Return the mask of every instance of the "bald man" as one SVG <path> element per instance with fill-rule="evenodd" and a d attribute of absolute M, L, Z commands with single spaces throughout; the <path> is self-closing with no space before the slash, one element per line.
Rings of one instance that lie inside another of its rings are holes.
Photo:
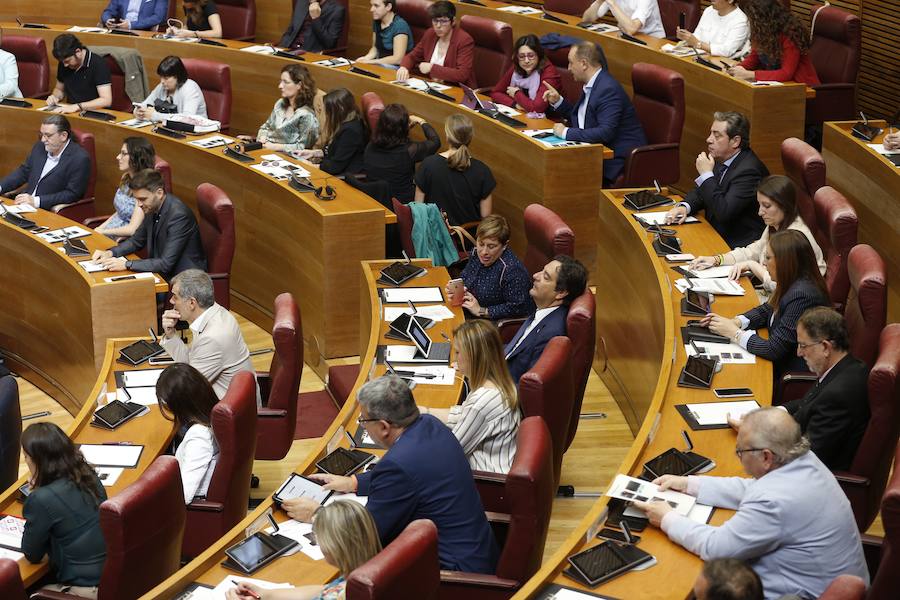
<path fill-rule="evenodd" d="M 748 477 L 679 477 L 667 475 L 654 481 L 664 489 L 671 489 L 695 496 L 699 503 L 735 510 L 735 515 L 721 526 L 701 524 L 676 513 L 664 502 L 647 503 L 635 502 L 636 507 L 646 512 L 652 524 L 661 527 L 670 539 L 706 560 L 730 557 L 747 561 L 760 577 L 767 600 L 774 600 L 788 593 L 811 599 L 820 596 L 832 580 L 842 574 L 856 575 L 868 583 L 869 579 L 860 539 L 849 502 L 830 471 L 809 449 L 809 442 L 801 436 L 800 426 L 787 412 L 768 406 L 749 413 L 744 419 L 737 437 L 736 452 Z"/>

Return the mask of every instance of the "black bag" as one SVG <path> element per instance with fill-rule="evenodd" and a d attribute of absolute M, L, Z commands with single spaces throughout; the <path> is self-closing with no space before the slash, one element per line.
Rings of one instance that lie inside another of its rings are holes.
<path fill-rule="evenodd" d="M 170 114 L 175 114 L 178 112 L 176 104 L 162 99 L 158 99 L 154 101 L 154 108 L 157 112 L 161 113 Z"/>

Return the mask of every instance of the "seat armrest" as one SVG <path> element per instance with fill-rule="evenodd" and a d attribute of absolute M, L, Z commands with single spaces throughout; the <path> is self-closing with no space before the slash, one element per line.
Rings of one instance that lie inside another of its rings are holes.
<path fill-rule="evenodd" d="M 802 398 L 815 384 L 817 380 L 817 376 L 813 373 L 805 371 L 803 372 L 789 372 L 784 374 L 773 397 L 773 404 L 777 405 L 786 404 L 792 401 Z"/>
<path fill-rule="evenodd" d="M 42 590 L 40 590 L 30 596 L 30 600 L 85 600 L 82 596 L 61 592 Z"/>
<path fill-rule="evenodd" d="M 215 502 L 202 499 L 196 499 L 185 506 L 188 511 L 207 512 L 224 512 L 224 504 L 220 502 Z"/>
<path fill-rule="evenodd" d="M 273 409 L 261 407 L 257 409 L 257 418 L 285 418 L 287 415 L 287 411 L 283 409 Z"/>
<path fill-rule="evenodd" d="M 498 577 L 493 575 L 455 571 L 441 570 L 440 575 L 442 584 L 468 585 L 480 587 L 488 587 L 500 590 L 515 590 L 520 586 L 520 582 L 513 580 Z"/>
<path fill-rule="evenodd" d="M 262 404 L 266 406 L 270 394 L 272 381 L 268 371 L 256 371 L 256 378 L 260 391 L 260 395 L 262 400 Z"/>
<path fill-rule="evenodd" d="M 871 483 L 870 479 L 868 478 L 841 471 L 833 473 L 839 484 L 856 487 L 868 487 Z"/>
<path fill-rule="evenodd" d="M 507 525 L 511 523 L 511 515 L 507 513 L 503 513 L 490 511 L 485 510 L 485 515 L 486 519 L 491 523 L 503 524 L 507 524 Z"/>
<path fill-rule="evenodd" d="M 874 580 L 880 563 L 882 551 L 883 541 L 883 537 L 874 536 L 867 534 L 860 534 L 865 559 L 870 577 L 870 580 Z"/>
<path fill-rule="evenodd" d="M 225 279 L 229 277 L 229 273 L 208 273 L 211 279 L 215 280 L 216 279 Z"/>
<path fill-rule="evenodd" d="M 484 471 L 477 471 L 471 471 L 476 482 L 494 483 L 498 484 L 505 485 L 507 479 L 507 475 L 500 473 L 495 473 Z"/>
<path fill-rule="evenodd" d="M 781 381 L 785 384 L 796 382 L 814 382 L 817 380 L 817 376 L 813 373 L 807 372 L 789 372 L 784 374 Z"/>
<path fill-rule="evenodd" d="M 111 215 L 104 215 L 88 218 L 82 221 L 82 224 L 89 227 L 94 228 L 99 225 L 106 221 Z"/>

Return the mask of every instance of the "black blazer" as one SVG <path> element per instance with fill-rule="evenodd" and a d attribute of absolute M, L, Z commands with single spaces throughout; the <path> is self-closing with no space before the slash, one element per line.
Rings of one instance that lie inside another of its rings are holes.
<path fill-rule="evenodd" d="M 158 223 L 155 215 L 147 215 L 133 236 L 113 248 L 112 252 L 114 256 L 124 256 L 146 247 L 148 259 L 131 260 L 130 269 L 134 271 L 159 273 L 168 281 L 182 271 L 193 268 L 206 271 L 207 265 L 206 257 L 195 216 L 185 204 L 172 194 L 168 194 L 158 213 Z"/>
<path fill-rule="evenodd" d="M 320 2 L 321 13 L 319 18 L 311 21 L 311 25 L 303 41 L 302 49 L 311 52 L 322 52 L 336 47 L 340 38 L 346 16 L 344 6 L 336 0 L 324 0 Z M 290 25 L 279 42 L 279 46 L 290 48 L 298 34 L 308 14 L 309 0 L 297 0 Z"/>
<path fill-rule="evenodd" d="M 524 323 L 514 337 L 506 346 L 507 363 L 514 382 L 517 386 L 522 375 L 532 368 L 540 357 L 546 345 L 553 337 L 566 335 L 566 320 L 568 312 L 568 305 L 561 305 L 554 310 L 539 323 L 516 348 L 516 345 L 520 337 L 530 323 L 530 319 Z"/>
<path fill-rule="evenodd" d="M 691 214 L 705 209 L 705 217 L 731 248 L 746 246 L 760 238 L 765 225 L 758 215 L 758 206 L 756 192 L 760 180 L 769 175 L 769 171 L 750 148 L 740 151 L 719 182 L 714 175 L 686 195 L 685 201 L 690 207 Z"/>
<path fill-rule="evenodd" d="M 346 173 L 356 174 L 363 170 L 363 156 L 367 141 L 365 128 L 361 120 L 358 118 L 341 124 L 331 141 L 324 149 L 324 156 L 319 166 L 325 172 L 335 175 Z"/>
<path fill-rule="evenodd" d="M 870 413 L 867 394 L 868 368 L 864 363 L 848 354 L 831 369 L 823 380 L 815 385 L 804 397 L 783 405 L 793 416 L 809 439 L 813 451 L 826 466 L 833 471 L 849 469 L 869 421 Z"/>
<path fill-rule="evenodd" d="M 3 193 L 11 192 L 27 184 L 22 193 L 32 193 L 40 198 L 40 208 L 49 209 L 56 205 L 71 204 L 84 198 L 90 174 L 91 166 L 89 154 L 73 139 L 71 139 L 63 151 L 58 164 L 42 180 L 40 176 L 47 159 L 47 152 L 42 142 L 35 143 L 25 162 L 0 182 Z"/>

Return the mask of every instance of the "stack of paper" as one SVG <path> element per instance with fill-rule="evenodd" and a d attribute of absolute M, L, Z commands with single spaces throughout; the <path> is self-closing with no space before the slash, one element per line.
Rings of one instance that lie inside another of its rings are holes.
<path fill-rule="evenodd" d="M 24 532 L 25 520 L 19 517 L 11 515 L 5 515 L 0 520 L 0 546 L 12 550 L 21 550 L 22 538 Z"/>
<path fill-rule="evenodd" d="M 37 212 L 37 208 L 29 204 L 24 203 L 17 205 L 8 205 L 4 207 L 9 213 L 20 215 L 24 213 L 30 213 Z"/>
<path fill-rule="evenodd" d="M 443 302 L 443 296 L 439 287 L 407 287 L 405 288 L 385 288 L 381 291 L 385 303 L 404 303 L 411 301 L 416 304 L 430 302 Z"/>
<path fill-rule="evenodd" d="M 744 289 L 735 281 L 725 278 L 691 279 L 690 282 L 684 278 L 676 280 L 675 285 L 678 290 L 683 293 L 689 289 L 698 292 L 714 293 L 718 295 L 743 296 L 745 293 Z"/>
<path fill-rule="evenodd" d="M 270 46 L 260 45 L 254 45 L 242 48 L 241 47 L 241 51 L 256 53 L 261 54 L 273 54 L 277 51 L 275 47 Z"/>
<path fill-rule="evenodd" d="M 880 154 L 885 155 L 889 155 L 900 154 L 900 148 L 895 149 L 891 150 L 888 150 L 884 148 L 883 144 L 877 143 L 879 144 L 869 143 L 868 146 Z"/>
<path fill-rule="evenodd" d="M 402 376 L 407 377 L 407 372 L 413 374 L 412 379 L 416 384 L 435 385 L 453 385 L 456 377 L 456 369 L 452 367 L 440 365 L 435 365 L 431 366 L 410 366 L 396 367 L 395 370 Z M 415 348 L 408 346 L 400 346 L 400 348 Z M 412 360 L 411 356 L 405 360 Z"/>
<path fill-rule="evenodd" d="M 433 321 L 439 321 L 452 318 L 454 315 L 452 311 L 443 304 L 438 305 L 416 306 L 415 316 L 427 318 Z M 393 321 L 402 314 L 413 314 L 413 310 L 407 307 L 392 307 L 386 306 L 384 309 L 384 320 L 389 322 Z"/>
<path fill-rule="evenodd" d="M 521 6 L 506 6 L 497 9 L 497 10 L 507 12 L 523 15 L 538 15 L 542 14 L 542 11 L 531 7 Z"/>
<path fill-rule="evenodd" d="M 317 65 L 329 67 L 334 67 L 349 66 L 353 62 L 345 58 L 339 57 L 335 57 L 337 58 L 325 59 L 312 62 Z"/>
<path fill-rule="evenodd" d="M 687 516 L 696 503 L 696 499 L 692 496 L 671 490 L 661 491 L 658 485 L 618 473 L 605 495 L 630 502 L 635 501 L 647 502 L 665 501 L 679 514 Z"/>
<path fill-rule="evenodd" d="M 634 217 L 646 225 L 653 225 L 668 226 L 665 220 L 667 213 L 666 211 L 652 211 L 650 212 L 634 213 Z M 696 217 L 688 216 L 683 223 L 694 223 L 699 221 Z"/>
<path fill-rule="evenodd" d="M 434 90 L 439 91 L 444 91 L 450 89 L 450 87 L 446 85 L 438 83 L 430 82 L 426 85 L 424 80 L 416 78 L 410 78 L 405 81 L 394 81 L 391 83 L 424 92 L 428 91 L 429 87 Z"/>
<path fill-rule="evenodd" d="M 265 531 L 270 534 L 276 533 L 283 536 L 298 542 L 299 546 L 288 551 L 285 555 L 290 555 L 300 551 L 314 560 L 321 560 L 325 557 L 318 545 L 313 543 L 312 528 L 311 524 L 290 519 L 279 524 L 279 528 L 276 532 L 272 526 Z"/>
<path fill-rule="evenodd" d="M 739 419 L 751 411 L 761 407 L 756 400 L 747 400 L 743 401 L 731 401 L 687 404 L 685 405 L 699 425 L 703 426 L 714 425 L 727 425 L 729 415 L 734 419 Z"/>
<path fill-rule="evenodd" d="M 188 143 L 199 147 L 209 149 L 227 145 L 233 143 L 235 139 L 220 135 L 216 135 L 190 141 Z"/>
<path fill-rule="evenodd" d="M 555 135 L 552 129 L 543 129 L 529 130 L 522 130 L 522 133 L 546 145 L 556 147 L 564 147 L 582 145 L 587 145 L 586 143 L 566 140 Z"/>
<path fill-rule="evenodd" d="M 107 269 L 102 265 L 89 260 L 78 262 L 78 264 L 88 273 L 91 273 L 104 271 Z"/>
<path fill-rule="evenodd" d="M 613 25 L 604 23 L 595 23 L 585 27 L 587 30 L 601 33 L 614 32 L 618 32 L 619 28 Z"/>
<path fill-rule="evenodd" d="M 143 450 L 144 446 L 140 445 L 96 444 L 81 444 L 79 449 L 87 462 L 95 466 L 112 467 L 133 468 L 137 466 L 141 454 Z"/>
<path fill-rule="evenodd" d="M 91 232 L 84 229 L 78 226 L 71 226 L 37 234 L 37 236 L 50 243 L 55 243 L 62 242 L 68 239 L 75 239 L 91 235 Z"/>
<path fill-rule="evenodd" d="M 756 356 L 738 345 L 731 343 L 726 344 L 696 341 L 694 344 L 702 350 L 702 355 L 719 360 L 722 364 L 756 364 Z M 687 355 L 692 356 L 698 353 L 690 343 L 684 346 Z"/>
<path fill-rule="evenodd" d="M 153 124 L 153 122 L 149 120 L 134 118 L 117 123 L 120 125 L 125 126 L 131 128 L 141 128 Z"/>

